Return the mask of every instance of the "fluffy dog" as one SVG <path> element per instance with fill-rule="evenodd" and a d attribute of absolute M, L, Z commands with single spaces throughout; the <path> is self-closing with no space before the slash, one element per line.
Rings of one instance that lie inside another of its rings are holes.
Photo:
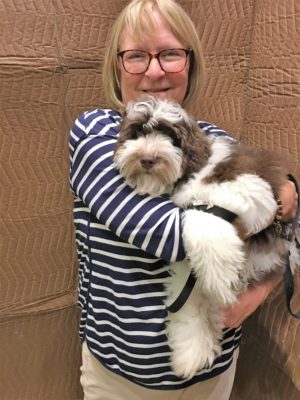
<path fill-rule="evenodd" d="M 114 156 L 114 162 L 128 183 L 140 193 L 157 196 L 168 193 L 174 203 L 185 209 L 183 221 L 183 238 L 187 256 L 186 261 L 170 264 L 170 280 L 166 286 L 168 305 L 177 296 L 192 270 L 196 278 L 196 284 L 188 300 L 178 312 L 169 314 L 167 329 L 169 344 L 172 351 L 171 359 L 172 367 L 177 375 L 189 378 L 195 375 L 198 369 L 211 365 L 221 351 L 220 341 L 224 324 L 218 308 L 236 304 L 237 296 L 249 285 L 260 281 L 270 274 L 284 269 L 287 255 L 290 250 L 297 264 L 297 250 L 271 227 L 264 229 L 273 219 L 279 206 L 276 201 L 279 189 L 286 179 L 288 172 L 284 162 L 272 153 L 244 146 L 227 137 L 206 136 L 188 114 L 176 103 L 168 101 L 158 101 L 153 98 L 146 98 L 138 102 L 130 102 L 127 106 Z M 216 205 L 237 214 L 236 220 L 253 236 L 245 241 L 241 240 L 234 226 L 218 216 L 192 208 L 204 204 L 210 207 Z"/>

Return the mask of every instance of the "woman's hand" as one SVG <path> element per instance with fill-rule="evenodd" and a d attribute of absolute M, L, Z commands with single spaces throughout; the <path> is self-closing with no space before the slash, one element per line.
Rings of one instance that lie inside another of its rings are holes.
<path fill-rule="evenodd" d="M 282 220 L 285 222 L 289 221 L 295 217 L 296 216 L 298 201 L 298 197 L 294 183 L 290 181 L 287 181 L 281 188 L 279 193 L 279 197 L 282 204 Z"/>
<path fill-rule="evenodd" d="M 265 300 L 272 291 L 282 279 L 281 275 L 275 275 L 270 279 L 260 283 L 253 287 L 249 287 L 247 291 L 238 296 L 238 303 L 231 307 L 226 308 L 220 310 L 221 314 L 224 318 L 224 323 L 226 327 L 231 328 L 236 328 L 242 324 L 244 320 L 252 314 Z"/>

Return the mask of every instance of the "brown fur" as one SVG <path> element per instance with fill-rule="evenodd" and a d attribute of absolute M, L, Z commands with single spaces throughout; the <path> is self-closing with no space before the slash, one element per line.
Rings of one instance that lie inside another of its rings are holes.
<path fill-rule="evenodd" d="M 181 126 L 179 127 L 173 124 L 172 126 L 170 123 L 169 129 L 174 131 L 176 135 L 180 140 L 180 145 L 179 145 L 183 152 L 183 169 L 184 173 L 180 181 L 186 181 L 192 173 L 197 172 L 206 165 L 211 154 L 211 150 L 209 142 L 207 138 L 195 123 L 190 126 L 184 127 L 185 129 Z M 164 121 L 164 125 L 166 125 L 166 121 Z"/>
<path fill-rule="evenodd" d="M 206 178 L 206 183 L 230 181 L 235 179 L 239 175 L 245 173 L 255 174 L 270 183 L 276 198 L 278 196 L 280 188 L 286 181 L 288 173 L 289 172 L 282 156 L 273 152 L 263 149 L 259 149 L 234 142 L 231 143 L 234 151 L 231 157 L 218 164 L 211 175 Z"/>

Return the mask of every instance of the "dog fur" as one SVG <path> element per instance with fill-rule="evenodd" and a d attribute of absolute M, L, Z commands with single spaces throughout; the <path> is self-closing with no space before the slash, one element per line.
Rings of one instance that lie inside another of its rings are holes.
<path fill-rule="evenodd" d="M 170 313 L 167 328 L 169 344 L 172 351 L 171 361 L 175 374 L 191 379 L 199 369 L 210 366 L 221 352 L 220 342 L 224 323 L 218 309 L 236 304 L 238 295 L 250 285 L 255 284 L 274 272 L 283 271 L 289 250 L 294 257 L 294 264 L 298 264 L 299 252 L 285 239 L 277 235 L 272 226 L 265 229 L 273 219 L 278 207 L 276 200 L 281 186 L 287 179 L 288 170 L 282 159 L 273 153 L 243 145 L 227 137 L 206 136 L 191 117 L 176 103 L 149 97 L 137 102 L 130 102 L 127 106 L 114 156 L 114 162 L 131 187 L 141 194 L 157 196 L 168 193 L 174 203 L 185 209 L 183 221 L 183 238 L 187 256 L 185 261 L 170 264 L 170 280 L 166 286 L 168 306 L 179 293 L 192 269 L 197 279 L 195 287 L 184 306 L 177 313 Z M 189 207 L 200 204 L 217 205 L 237 214 L 237 222 L 243 226 L 251 237 L 245 241 L 241 240 L 234 226 L 221 218 Z"/>

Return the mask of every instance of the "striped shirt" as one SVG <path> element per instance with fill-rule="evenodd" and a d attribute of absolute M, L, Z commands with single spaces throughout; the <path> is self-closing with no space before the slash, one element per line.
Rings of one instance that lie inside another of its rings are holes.
<path fill-rule="evenodd" d="M 79 265 L 78 303 L 81 309 L 80 338 L 86 341 L 91 353 L 108 369 L 135 383 L 149 388 L 170 390 L 183 388 L 197 382 L 216 376 L 226 370 L 232 361 L 233 351 L 239 344 L 241 329 L 224 329 L 221 356 L 216 359 L 212 367 L 200 371 L 191 379 L 184 379 L 176 376 L 170 366 L 170 354 L 166 334 L 166 325 L 167 311 L 164 303 L 165 297 L 164 284 L 168 276 L 168 263 L 185 259 L 185 252 L 181 235 L 182 231 L 181 221 L 184 210 L 177 207 L 166 197 L 141 196 L 128 186 L 115 168 L 112 159 L 115 144 L 117 139 L 121 117 L 117 111 L 96 109 L 85 113 L 76 120 L 70 132 L 70 182 L 74 197 L 74 218 Z M 215 126 L 204 122 L 198 123 L 206 134 L 226 135 L 226 133 Z"/>

